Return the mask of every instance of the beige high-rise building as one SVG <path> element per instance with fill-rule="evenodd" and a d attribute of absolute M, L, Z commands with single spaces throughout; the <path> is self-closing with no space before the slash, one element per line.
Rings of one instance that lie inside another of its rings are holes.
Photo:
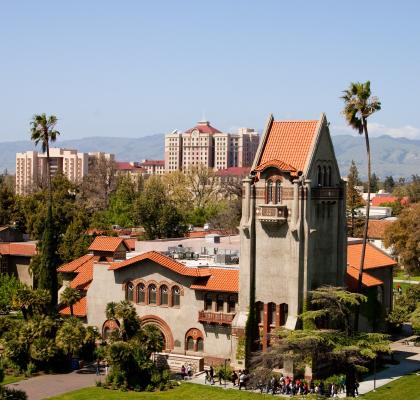
<path fill-rule="evenodd" d="M 70 182 L 79 183 L 88 172 L 89 168 L 90 160 L 98 158 L 102 156 L 106 159 L 115 159 L 113 154 L 100 152 L 92 153 L 83 153 L 73 149 L 50 148 L 50 169 L 52 178 L 58 173 L 63 174 Z M 29 151 L 16 154 L 16 193 L 23 195 L 31 193 L 46 185 L 47 179 L 47 158 L 45 153 L 39 153 L 35 151 Z"/>
<path fill-rule="evenodd" d="M 191 128 L 184 132 L 175 131 L 165 136 L 165 166 L 166 172 L 172 172 L 178 170 L 185 170 L 193 166 L 202 165 L 216 170 L 225 169 L 231 167 L 242 167 L 251 166 L 254 157 L 259 143 L 259 135 L 255 130 L 247 128 L 240 128 L 237 133 L 224 133 L 210 125 L 210 121 L 199 121 L 195 127 Z"/>

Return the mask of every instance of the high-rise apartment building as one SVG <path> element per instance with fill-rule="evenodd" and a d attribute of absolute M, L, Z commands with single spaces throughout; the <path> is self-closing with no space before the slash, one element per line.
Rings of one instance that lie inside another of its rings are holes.
<path fill-rule="evenodd" d="M 109 160 L 113 160 L 115 155 L 101 152 L 91 153 L 83 153 L 73 149 L 50 148 L 50 169 L 52 178 L 58 173 L 62 174 L 70 181 L 76 183 L 81 181 L 88 172 L 91 161 L 103 157 Z M 35 151 L 29 151 L 16 154 L 16 193 L 23 195 L 33 192 L 46 185 L 47 179 L 47 158 L 45 153 L 39 153 Z"/>
<path fill-rule="evenodd" d="M 239 129 L 237 133 L 224 133 L 210 125 L 210 121 L 200 121 L 195 127 L 191 128 L 184 132 L 175 131 L 165 136 L 165 168 L 167 172 L 179 170 L 185 170 L 193 166 L 201 165 L 218 170 L 233 167 L 246 167 L 251 165 L 257 149 L 259 141 L 259 135 L 254 129 L 244 128 Z"/>

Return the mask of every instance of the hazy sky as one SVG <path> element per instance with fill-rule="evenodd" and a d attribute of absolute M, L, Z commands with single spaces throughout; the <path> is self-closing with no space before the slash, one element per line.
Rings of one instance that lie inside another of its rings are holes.
<path fill-rule="evenodd" d="M 262 128 L 270 111 L 278 119 L 316 119 L 322 111 L 326 112 L 335 133 L 346 133 L 345 123 L 340 113 L 342 106 L 339 96 L 351 81 L 371 80 L 373 92 L 380 97 L 384 108 L 370 120 L 373 135 L 388 134 L 420 139 L 420 1 L 281 1 L 198 0 L 108 1 L 79 0 L 65 1 L 2 1 L 0 11 L 0 141 L 26 139 L 32 114 L 44 112 L 57 115 L 63 140 L 97 135 L 133 137 L 188 128 L 204 116 L 217 128 L 226 131 L 241 126 Z"/>

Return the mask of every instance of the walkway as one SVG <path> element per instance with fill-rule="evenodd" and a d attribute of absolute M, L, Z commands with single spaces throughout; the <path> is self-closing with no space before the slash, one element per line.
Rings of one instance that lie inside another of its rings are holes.
<path fill-rule="evenodd" d="M 410 280 L 406 280 L 394 279 L 393 282 L 396 283 L 400 283 L 413 284 L 415 285 L 420 284 L 420 281 Z"/>
<path fill-rule="evenodd" d="M 86 387 L 94 386 L 96 381 L 100 379 L 103 380 L 104 375 L 96 376 L 95 371 L 95 367 L 86 367 L 86 368 L 66 374 L 55 374 L 41 375 L 8 385 L 8 387 L 25 391 L 28 396 L 28 400 L 40 400 L 59 395 L 68 392 Z"/>

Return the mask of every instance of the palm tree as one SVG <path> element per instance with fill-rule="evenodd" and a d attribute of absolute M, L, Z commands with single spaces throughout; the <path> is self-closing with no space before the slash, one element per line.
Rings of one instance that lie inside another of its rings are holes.
<path fill-rule="evenodd" d="M 80 300 L 81 296 L 80 292 L 76 289 L 70 287 L 66 287 L 62 293 L 60 299 L 63 304 L 70 307 L 70 313 L 73 318 L 74 313 L 73 312 L 73 306 Z"/>
<path fill-rule="evenodd" d="M 352 82 L 347 90 L 343 91 L 344 95 L 341 97 L 345 104 L 342 112 L 347 122 L 353 129 L 357 130 L 359 134 L 364 135 L 365 139 L 368 167 L 368 194 L 366 208 L 366 215 L 363 236 L 363 240 L 358 281 L 358 290 L 360 293 L 362 286 L 362 280 L 364 265 L 368 230 L 370 207 L 371 175 L 371 158 L 367 119 L 375 112 L 381 110 L 381 103 L 377 97 L 371 96 L 370 81 L 365 82 L 367 83 Z M 355 330 L 358 326 L 358 309 L 357 309 L 355 321 Z"/>
<path fill-rule="evenodd" d="M 40 115 L 34 115 L 31 124 L 31 140 L 37 145 L 41 143 L 42 150 L 47 156 L 47 171 L 48 187 L 51 192 L 51 180 L 50 165 L 49 142 L 55 142 L 60 132 L 54 129 L 57 122 L 57 117 L 53 115 L 48 116 L 44 113 Z"/>

